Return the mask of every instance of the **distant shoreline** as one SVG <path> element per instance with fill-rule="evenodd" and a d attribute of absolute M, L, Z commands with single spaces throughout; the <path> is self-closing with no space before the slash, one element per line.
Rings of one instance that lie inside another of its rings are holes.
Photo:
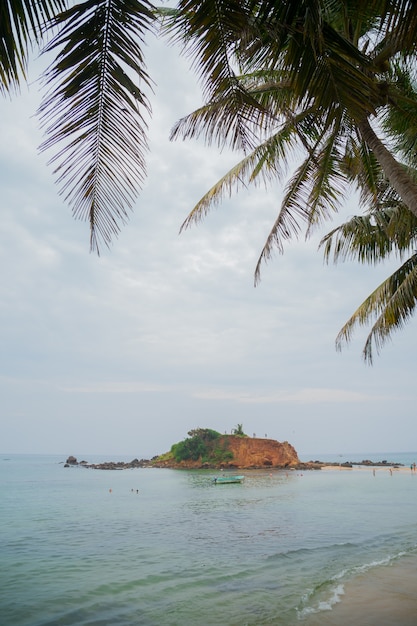
<path fill-rule="evenodd" d="M 316 461 L 302 462 L 293 466 L 235 466 L 231 465 L 227 467 L 203 464 L 199 467 L 189 467 L 182 465 L 165 463 L 158 463 L 157 459 L 138 459 L 136 458 L 129 462 L 123 461 L 107 461 L 100 463 L 90 463 L 84 460 L 78 461 L 75 457 L 71 456 L 64 462 L 64 467 L 83 467 L 87 469 L 106 470 L 121 470 L 141 468 L 150 468 L 179 469 L 188 470 L 193 469 L 217 471 L 221 470 L 230 471 L 240 470 L 244 471 L 259 470 L 263 470 L 270 471 L 275 470 L 294 471 L 296 470 L 301 471 L 335 469 L 345 470 L 352 469 L 372 469 L 405 470 L 410 471 L 410 467 L 407 467 L 400 463 L 384 461 L 373 461 L 364 459 L 360 462 L 355 461 L 339 462 Z"/>

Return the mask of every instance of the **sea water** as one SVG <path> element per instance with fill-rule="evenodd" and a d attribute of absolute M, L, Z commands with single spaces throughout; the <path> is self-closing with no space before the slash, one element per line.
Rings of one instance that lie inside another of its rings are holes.
<path fill-rule="evenodd" d="M 404 469 L 391 471 L 389 467 L 309 471 L 247 470 L 243 484 L 213 485 L 214 472 L 141 469 L 109 471 L 64 466 L 62 457 L 4 455 L 0 455 L 1 532 L 0 537 L 0 624 L 7 626 L 192 626 L 284 626 L 332 623 L 331 616 L 347 602 L 349 586 L 357 580 L 380 576 L 403 563 L 417 563 L 417 474 L 408 468 L 417 455 L 389 455 L 388 461 L 404 462 Z M 366 614 L 367 594 L 363 597 L 361 610 Z M 86 458 L 89 462 L 122 459 Z M 396 625 L 417 623 L 400 618 Z M 373 460 L 387 459 L 387 455 L 371 455 Z M 338 625 L 351 622 L 335 621 Z"/>

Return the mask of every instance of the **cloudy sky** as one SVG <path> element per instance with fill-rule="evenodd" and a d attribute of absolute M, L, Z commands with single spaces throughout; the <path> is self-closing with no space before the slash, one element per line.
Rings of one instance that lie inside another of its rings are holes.
<path fill-rule="evenodd" d="M 334 343 L 338 330 L 363 299 L 394 268 L 394 263 L 375 268 L 348 264 L 327 267 L 317 249 L 318 240 L 330 227 L 306 242 L 294 242 L 263 269 L 261 285 L 253 287 L 255 263 L 279 207 L 281 187 L 243 191 L 212 211 L 203 223 L 179 235 L 180 225 L 197 200 L 239 157 L 191 142 L 170 143 L 167 135 L 176 120 L 200 104 L 198 89 L 185 61 L 164 43 L 152 41 L 148 50 L 148 69 L 156 82 L 147 182 L 129 222 L 110 250 L 103 250 L 101 257 L 90 254 L 88 224 L 75 221 L 57 190 L 46 156 L 37 154 L 42 137 L 34 114 L 39 98 L 36 84 L 11 101 L 1 101 L 0 130 L 1 279 L 0 320 L 1 354 L 0 387 L 1 452 L 89 455 L 148 457 L 168 450 L 173 442 L 183 439 L 192 427 L 209 427 L 225 433 L 240 423 L 247 434 L 290 441 L 304 460 L 321 453 L 386 452 L 417 450 L 415 419 L 415 321 L 395 335 L 371 368 L 363 363 L 361 352 L 366 331 L 357 333 L 349 347 L 337 354 Z M 357 213 L 354 197 L 347 200 L 344 216 Z"/>

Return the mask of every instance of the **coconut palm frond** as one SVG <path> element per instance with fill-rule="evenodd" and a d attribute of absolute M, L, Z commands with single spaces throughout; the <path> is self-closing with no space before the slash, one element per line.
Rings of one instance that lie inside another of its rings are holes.
<path fill-rule="evenodd" d="M 284 241 L 300 234 L 304 225 L 306 232 L 306 237 L 310 235 L 313 227 L 328 219 L 339 208 L 343 194 L 344 181 L 340 173 L 340 158 L 337 139 L 337 129 L 330 136 L 324 133 L 323 142 L 319 140 L 308 152 L 308 156 L 296 171 L 294 175 L 287 185 L 287 190 L 281 205 L 279 214 L 271 230 L 265 243 L 255 269 L 255 285 L 259 282 L 262 263 L 270 259 L 275 248 L 282 254 Z"/>
<path fill-rule="evenodd" d="M 0 94 L 18 90 L 20 80 L 26 78 L 27 55 L 32 46 L 40 43 L 45 24 L 66 8 L 67 0 L 40 0 L 36 2 L 25 0 L 3 0 L 0 4 Z"/>
<path fill-rule="evenodd" d="M 340 137 L 340 125 L 343 121 L 336 118 L 331 133 L 325 135 L 324 140 L 315 151 L 314 165 L 311 178 L 308 183 L 310 190 L 306 205 L 309 214 L 306 236 L 308 237 L 314 228 L 320 225 L 338 211 L 346 194 L 347 183 L 340 166 L 343 143 Z"/>
<path fill-rule="evenodd" d="M 329 262 L 330 256 L 333 255 L 333 262 L 335 262 L 355 259 L 362 263 L 375 264 L 390 255 L 394 247 L 394 243 L 387 233 L 387 228 L 390 216 L 381 212 L 378 216 L 378 224 L 373 214 L 362 216 L 355 216 L 348 221 L 334 229 L 321 240 L 319 247 L 323 247 L 325 261 Z"/>
<path fill-rule="evenodd" d="M 269 138 L 227 172 L 198 202 L 181 226 L 181 231 L 202 220 L 213 206 L 217 205 L 225 196 L 230 196 L 235 188 L 246 187 L 250 184 L 255 184 L 261 179 L 266 182 L 270 182 L 274 179 L 279 179 L 284 172 L 286 158 L 294 142 L 298 141 L 298 136 L 295 130 L 294 124 L 290 123 L 283 126 L 280 132 Z M 276 156 L 281 155 L 281 160 Z"/>
<path fill-rule="evenodd" d="M 389 137 L 396 150 L 402 155 L 407 164 L 415 169 L 416 164 L 417 136 L 417 93 L 415 85 L 415 80 L 407 64 L 398 62 L 394 66 L 393 70 L 396 89 L 399 95 L 394 94 L 394 103 L 387 107 L 381 120 L 382 126 Z"/>
<path fill-rule="evenodd" d="M 262 264 L 271 259 L 275 250 L 282 254 L 284 250 L 283 245 L 285 241 L 298 236 L 301 232 L 303 223 L 305 224 L 309 222 L 309 211 L 306 204 L 307 199 L 306 188 L 312 174 L 314 167 L 312 156 L 308 156 L 304 161 L 297 169 L 294 175 L 290 181 L 287 188 L 287 192 L 281 205 L 279 213 L 272 227 L 257 262 L 254 277 L 255 286 L 260 282 L 261 268 Z"/>
<path fill-rule="evenodd" d="M 220 0 L 181 0 L 178 4 L 177 13 L 171 23 L 172 39 L 183 44 L 185 53 L 192 58 L 192 64 L 202 83 L 204 101 L 213 102 L 219 99 L 227 100 L 227 106 L 222 107 L 221 116 L 216 118 L 224 127 L 223 136 L 228 136 L 233 127 L 231 146 L 247 152 L 253 149 L 256 144 L 251 127 L 253 112 L 259 110 L 260 106 L 243 87 L 237 76 L 237 58 L 236 53 L 242 33 L 248 26 L 248 12 L 246 3 L 239 0 L 224 2 Z M 208 120 L 209 124 L 206 133 L 209 137 L 213 124 Z M 217 137 L 222 134 L 218 130 Z"/>
<path fill-rule="evenodd" d="M 203 136 L 207 145 L 215 144 L 222 149 L 227 144 L 233 149 L 247 151 L 256 147 L 260 126 L 264 125 L 265 112 L 251 95 L 243 89 L 238 97 L 230 99 L 228 93 L 216 100 L 212 101 L 177 121 L 170 133 L 170 140 L 194 138 Z"/>
<path fill-rule="evenodd" d="M 146 129 L 146 117 L 150 112 L 150 107 L 144 88 L 151 89 L 151 82 L 146 71 L 141 47 L 145 32 L 151 29 L 154 18 L 151 3 L 132 0 L 90 0 L 73 7 L 59 16 L 51 26 L 60 25 L 60 31 L 47 47 L 46 51 L 59 50 L 56 59 L 46 72 L 44 78 L 48 91 L 39 110 L 40 119 L 47 136 L 41 147 L 42 150 L 59 149 L 50 162 L 54 163 L 62 193 L 72 206 L 74 216 L 90 222 L 90 247 L 99 253 L 99 241 L 109 244 L 127 218 L 127 209 L 131 207 L 145 176 L 145 154 L 147 150 Z"/>
<path fill-rule="evenodd" d="M 394 0 L 388 3 L 383 1 L 376 4 L 376 7 L 381 16 L 380 25 L 381 31 L 387 33 L 386 38 L 380 43 L 383 51 L 387 48 L 391 56 L 398 52 L 415 54 L 415 49 L 417 37 L 417 5 L 413 2 L 404 2 L 404 0 Z"/>
<path fill-rule="evenodd" d="M 306 41 L 301 21 L 297 34 L 291 37 L 283 54 L 283 67 L 287 70 L 294 92 L 298 97 L 300 106 L 309 105 L 314 101 L 318 109 L 332 108 L 336 102 L 342 107 L 350 111 L 352 116 L 359 119 L 364 116 L 375 113 L 375 108 L 374 104 L 377 91 L 377 87 L 372 77 L 372 64 L 370 58 L 365 55 L 344 36 L 336 31 L 331 25 L 323 21 L 321 28 L 317 33 L 317 42 Z"/>
<path fill-rule="evenodd" d="M 221 0 L 179 0 L 176 14 L 172 21 L 168 34 L 174 42 L 179 42 L 183 47 L 184 53 L 192 59 L 192 66 L 196 71 L 202 83 L 204 100 L 208 101 L 214 99 L 218 93 L 224 92 L 224 81 L 228 82 L 235 77 L 238 70 L 239 49 L 243 38 L 249 29 L 253 37 L 254 31 L 249 27 L 253 21 L 248 1 L 236 0 L 229 0 L 225 2 Z"/>
<path fill-rule="evenodd" d="M 241 186 L 246 186 L 244 180 L 248 178 L 253 169 L 253 154 L 246 157 L 232 168 L 214 185 L 210 188 L 198 202 L 191 211 L 180 227 L 180 233 L 195 224 L 201 221 L 208 213 L 212 207 L 218 205 L 221 201 L 235 190 Z"/>
<path fill-rule="evenodd" d="M 368 324 L 372 318 L 376 319 L 368 336 L 363 351 L 363 356 L 365 361 L 372 365 L 374 346 L 378 354 L 387 340 L 391 338 L 393 332 L 404 327 L 414 313 L 417 305 L 417 254 L 414 254 L 397 270 L 376 289 L 361 305 L 342 328 L 336 339 L 336 349 L 341 350 L 343 345 L 351 340 L 353 332 L 356 327 Z"/>
<path fill-rule="evenodd" d="M 212 206 L 216 205 L 227 195 L 231 195 L 234 187 L 246 186 L 261 181 L 267 184 L 282 177 L 294 151 L 301 145 L 309 155 L 311 168 L 318 165 L 315 153 L 315 144 L 319 131 L 311 122 L 311 112 L 307 110 L 293 115 L 287 115 L 279 130 L 269 137 L 221 178 L 198 202 L 188 216 L 181 227 L 181 231 L 202 219 L 206 216 Z M 195 126 L 199 124 L 213 103 L 196 111 L 179 122 L 172 132 L 178 133 L 181 125 L 182 134 L 195 133 Z M 292 233 L 298 233 L 297 219 L 287 215 L 285 219 L 289 220 L 288 227 L 283 225 L 282 235 L 284 239 L 288 239 Z M 277 232 L 274 240 L 280 251 L 282 251 L 282 237 Z M 307 218 L 307 212 L 297 207 L 304 222 Z M 308 174 L 304 182 L 308 182 Z M 281 231 L 281 226 L 277 229 Z"/>
<path fill-rule="evenodd" d="M 341 170 L 352 185 L 353 184 L 359 190 L 360 196 L 360 206 L 365 207 L 370 206 L 374 206 L 381 196 L 381 186 L 383 183 L 387 187 L 386 180 L 383 174 L 379 163 L 372 152 L 364 142 L 360 141 L 355 132 L 352 132 L 350 136 L 347 138 L 345 152 L 341 161 Z"/>
<path fill-rule="evenodd" d="M 343 224 L 334 229 L 323 237 L 319 245 L 323 249 L 325 261 L 329 262 L 331 255 L 334 263 L 349 260 L 356 260 L 362 263 L 375 264 L 389 257 L 393 250 L 401 258 L 416 248 L 417 238 L 417 218 L 400 202 L 391 205 L 387 204 L 383 207 L 376 209 L 363 216 L 355 216 Z"/>

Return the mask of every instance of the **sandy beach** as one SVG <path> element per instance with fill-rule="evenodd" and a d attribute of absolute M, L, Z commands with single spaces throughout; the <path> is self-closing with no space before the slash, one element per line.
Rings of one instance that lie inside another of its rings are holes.
<path fill-rule="evenodd" d="M 340 597 L 340 601 L 329 610 L 310 616 L 304 624 L 311 626 L 416 626 L 417 622 L 417 555 L 409 555 L 389 564 L 379 566 L 365 573 L 359 575 L 344 585 L 344 592 Z"/>

